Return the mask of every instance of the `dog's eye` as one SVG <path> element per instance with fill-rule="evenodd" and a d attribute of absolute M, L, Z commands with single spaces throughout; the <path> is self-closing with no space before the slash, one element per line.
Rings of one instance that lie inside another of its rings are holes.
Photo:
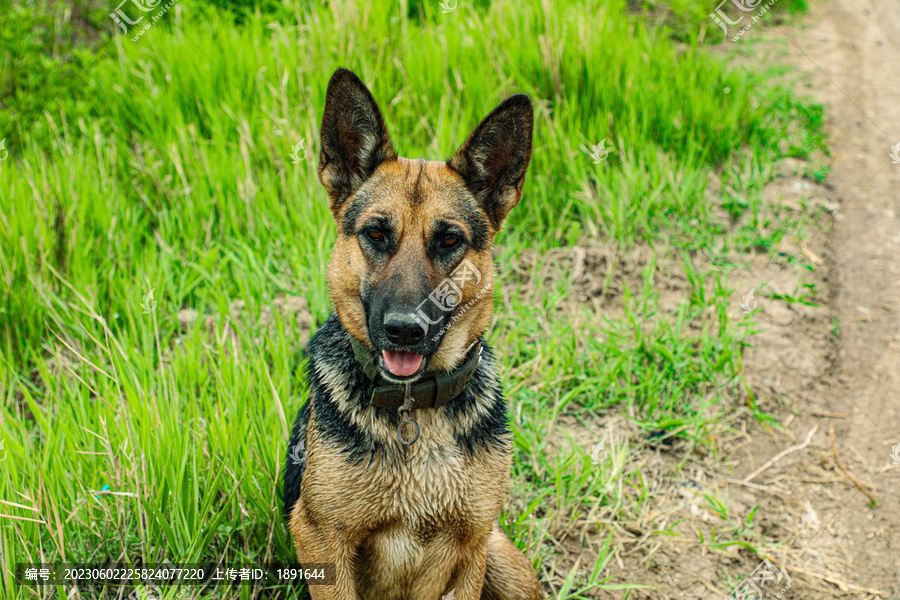
<path fill-rule="evenodd" d="M 441 246 L 444 248 L 450 248 L 455 246 L 459 243 L 459 238 L 455 235 L 450 234 L 443 237 L 441 241 Z"/>
<path fill-rule="evenodd" d="M 367 232 L 368 237 L 373 240 L 378 241 L 382 240 L 384 236 L 383 230 L 377 229 L 372 229 Z"/>

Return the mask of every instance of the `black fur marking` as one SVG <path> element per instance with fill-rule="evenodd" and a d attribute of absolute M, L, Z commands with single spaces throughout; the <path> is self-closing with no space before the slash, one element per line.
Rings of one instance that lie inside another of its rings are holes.
<path fill-rule="evenodd" d="M 490 404 L 488 414 L 477 421 L 467 430 L 462 432 L 456 436 L 457 443 L 467 451 L 469 455 L 475 455 L 479 449 L 496 449 L 500 450 L 509 449 L 508 439 L 509 434 L 507 406 L 502 395 L 502 391 L 491 347 L 482 341 L 482 352 L 480 364 L 463 394 L 450 402 L 445 408 L 452 418 L 460 418 L 474 404 L 476 396 L 496 399 Z"/>
<path fill-rule="evenodd" d="M 410 197 L 413 206 L 420 206 L 424 200 L 424 195 L 422 192 L 421 182 L 423 175 L 425 172 L 426 161 L 420 158 L 418 161 L 420 167 L 413 190 Z"/>
<path fill-rule="evenodd" d="M 481 251 L 485 250 L 489 242 L 488 237 L 488 224 L 481 213 L 477 210 L 467 206 L 465 209 L 459 211 L 461 218 L 465 221 L 471 232 L 471 236 L 470 245 L 477 251 Z"/>
<path fill-rule="evenodd" d="M 360 190 L 353 198 L 345 210 L 342 218 L 341 227 L 344 235 L 349 237 L 356 235 L 356 225 L 365 208 L 371 203 L 371 197 L 366 191 Z"/>
<path fill-rule="evenodd" d="M 325 437 L 349 455 L 353 462 L 359 462 L 366 452 L 376 444 L 374 438 L 353 423 L 349 415 L 342 412 L 335 403 L 331 401 L 330 392 L 322 381 L 318 370 L 321 365 L 346 376 L 345 384 L 350 391 L 349 397 L 357 400 L 351 410 L 364 410 L 367 406 L 374 386 L 364 373 L 350 346 L 349 333 L 344 329 L 336 315 L 332 314 L 319 330 L 310 342 L 310 353 L 309 384 L 317 423 Z"/>
<path fill-rule="evenodd" d="M 294 505 L 300 494 L 300 485 L 306 466 L 306 450 L 305 446 L 307 425 L 310 415 L 311 402 L 308 400 L 299 411 L 293 427 L 288 449 L 284 477 L 284 511 L 285 519 L 289 516 Z M 299 464 L 294 458 L 299 456 Z"/>
<path fill-rule="evenodd" d="M 322 439 L 345 454 L 348 464 L 359 464 L 366 460 L 370 466 L 379 456 L 391 455 L 372 434 L 354 424 L 349 411 L 343 412 L 333 400 L 322 379 L 322 369 L 342 374 L 352 400 L 350 411 L 374 411 L 375 420 L 384 420 L 393 428 L 400 424 L 397 410 L 369 406 L 374 385 L 365 375 L 350 346 L 349 333 L 344 329 L 336 315 L 332 314 L 316 333 L 309 345 L 309 380 L 310 398 L 300 411 L 293 427 L 285 473 L 284 499 L 287 516 L 300 494 L 300 486 L 305 467 L 305 449 L 301 465 L 295 465 L 290 457 L 291 449 L 306 437 L 306 428 L 313 410 L 316 423 Z M 469 385 L 463 393 L 440 409 L 456 420 L 475 410 L 477 401 L 476 394 L 489 403 L 488 414 L 480 418 L 469 429 L 458 434 L 455 440 L 468 456 L 474 456 L 481 452 L 509 448 L 509 430 L 507 420 L 507 409 L 496 373 L 496 367 L 490 347 L 483 343 L 482 359 Z"/>

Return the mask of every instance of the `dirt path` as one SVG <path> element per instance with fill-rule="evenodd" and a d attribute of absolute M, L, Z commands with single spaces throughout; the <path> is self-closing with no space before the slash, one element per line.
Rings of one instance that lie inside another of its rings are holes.
<path fill-rule="evenodd" d="M 814 479 L 809 463 L 818 460 L 833 482 L 815 489 L 798 486 L 793 557 L 798 565 L 813 563 L 802 579 L 810 583 L 810 590 L 792 589 L 791 597 L 872 597 L 857 589 L 838 586 L 827 578 L 886 593 L 883 597 L 900 600 L 900 465 L 892 465 L 891 450 L 900 440 L 900 177 L 900 164 L 893 164 L 888 155 L 900 136 L 900 12 L 891 0 L 829 0 L 824 4 L 813 3 L 804 24 L 780 29 L 789 40 L 790 61 L 811 77 L 811 93 L 824 104 L 832 151 L 830 180 L 834 200 L 841 203 L 828 241 L 825 294 L 841 334 L 832 353 L 788 325 L 780 329 L 805 359 L 795 367 L 818 373 L 792 392 L 796 417 L 789 428 L 798 441 L 814 424 L 818 429 L 808 450 L 770 473 L 788 478 Z M 849 484 L 831 456 L 830 426 L 835 428 L 836 446 L 845 467 L 880 500 L 878 506 L 870 509 L 862 492 Z M 753 447 L 754 456 L 770 457 L 791 443 L 774 437 L 763 447 Z M 750 370 L 776 372 L 790 382 L 787 366 L 756 363 Z M 738 471 L 749 473 L 754 465 L 748 464 Z M 823 417 L 821 412 L 847 415 Z"/>

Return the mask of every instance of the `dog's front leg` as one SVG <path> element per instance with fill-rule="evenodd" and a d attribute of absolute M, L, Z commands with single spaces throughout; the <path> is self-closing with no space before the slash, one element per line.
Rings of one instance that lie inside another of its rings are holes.
<path fill-rule="evenodd" d="M 301 564 L 334 564 L 336 577 L 333 584 L 312 585 L 308 586 L 311 598 L 315 600 L 360 600 L 356 588 L 353 561 L 354 545 L 335 530 L 323 530 L 323 528 L 314 526 L 309 520 L 300 502 L 298 502 L 290 522 L 291 533 L 294 540 L 298 559 Z"/>
<path fill-rule="evenodd" d="M 469 546 L 463 553 L 462 562 L 455 578 L 455 582 L 452 582 L 447 590 L 447 594 L 453 591 L 452 599 L 457 600 L 480 600 L 485 576 L 487 552 L 487 542 L 474 547 Z"/>

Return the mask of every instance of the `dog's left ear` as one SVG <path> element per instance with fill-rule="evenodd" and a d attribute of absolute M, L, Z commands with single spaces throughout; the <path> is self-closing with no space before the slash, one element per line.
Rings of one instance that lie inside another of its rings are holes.
<path fill-rule="evenodd" d="M 352 71 L 340 67 L 334 73 L 329 82 L 321 128 L 322 147 L 318 172 L 320 180 L 326 189 L 333 214 L 337 215 L 340 205 L 362 185 L 382 162 L 396 158 L 382 115 L 370 91 Z"/>
<path fill-rule="evenodd" d="M 523 94 L 517 94 L 505 100 L 483 120 L 447 164 L 462 177 L 468 189 L 483 206 L 495 229 L 499 230 L 508 213 L 521 199 L 523 184 L 532 149 L 533 111 L 530 99 Z"/>

